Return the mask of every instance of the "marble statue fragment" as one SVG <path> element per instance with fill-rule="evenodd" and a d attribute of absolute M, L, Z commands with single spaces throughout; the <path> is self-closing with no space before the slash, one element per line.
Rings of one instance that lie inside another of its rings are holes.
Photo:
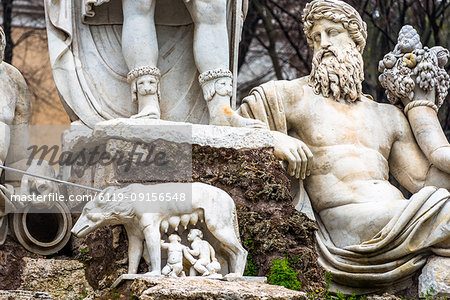
<path fill-rule="evenodd" d="M 184 121 L 228 126 L 265 127 L 260 121 L 241 117 L 232 108 L 232 96 L 237 85 L 233 83 L 233 71 L 237 72 L 237 51 L 243 21 L 248 7 L 247 0 L 222 0 L 218 1 L 206 0 L 189 1 L 123 0 L 119 1 L 91 0 L 74 1 L 46 0 L 45 4 L 50 56 L 56 85 L 72 121 L 79 119 L 93 129 L 97 122 L 123 117 L 159 119 L 174 121 Z"/>
<path fill-rule="evenodd" d="M 22 217 L 28 213 L 34 213 L 33 209 L 49 209 L 54 203 L 30 201 L 13 201 L 11 195 L 29 196 L 27 195 L 41 196 L 48 195 L 57 191 L 58 187 L 55 183 L 29 176 L 19 176 L 15 173 L 0 169 L 0 246 L 5 242 L 8 233 L 10 229 L 18 242 L 26 249 L 34 253 L 45 255 L 57 252 L 66 244 L 70 236 L 71 219 L 67 217 L 68 209 L 62 204 L 58 205 L 57 211 L 63 214 L 58 224 L 42 224 L 44 233 L 51 225 L 59 226 L 55 231 L 59 233 L 49 241 L 43 242 L 31 234 L 28 223 L 23 221 Z M 16 68 L 3 61 L 4 50 L 6 45 L 5 36 L 2 28 L 0 28 L 0 78 L 2 83 L 0 89 L 0 164 L 11 168 L 51 177 L 55 177 L 55 170 L 46 161 L 42 161 L 38 164 L 38 160 L 29 161 L 30 138 L 29 133 L 30 109 L 30 98 L 28 88 L 24 78 Z"/>
<path fill-rule="evenodd" d="M 17 69 L 11 65 L 3 61 L 6 44 L 4 31 L 0 27 L 0 78 L 2 83 L 0 89 L 0 164 L 15 167 L 27 167 L 22 161 L 28 158 L 26 150 L 29 145 L 28 132 L 28 127 L 30 116 L 30 103 L 29 92 L 25 81 L 23 77 Z M 0 168 L 0 245 L 4 243 L 8 230 L 8 224 L 7 211 L 11 211 L 15 210 L 15 206 L 10 200 L 11 193 L 14 193 L 14 186 L 5 183 L 7 179 L 14 181 L 20 181 L 20 178 L 6 178 L 4 171 Z"/>
<path fill-rule="evenodd" d="M 192 265 L 190 272 L 190 276 L 195 276 L 197 272 L 203 276 L 212 276 L 221 271 L 221 267 L 218 261 L 215 256 L 215 251 L 213 247 L 205 240 L 203 240 L 203 233 L 198 229 L 191 229 L 189 233 L 187 238 L 190 243 L 191 241 L 191 248 L 184 248 L 183 252 L 186 257 Z"/>
<path fill-rule="evenodd" d="M 163 276 L 164 275 L 174 277 L 184 277 L 185 273 L 183 270 L 183 252 L 187 247 L 181 244 L 181 238 L 176 234 L 171 234 L 168 239 L 169 242 L 167 243 L 163 240 L 161 240 L 161 247 L 163 250 L 167 250 L 168 255 L 167 262 L 166 267 L 165 265 L 161 272 Z"/>
<path fill-rule="evenodd" d="M 196 270 L 203 274 L 205 266 L 210 273 L 218 272 L 220 267 L 213 258 L 214 249 L 210 247 L 204 249 L 209 242 L 201 240 L 202 232 L 198 228 L 190 231 L 188 238 L 193 244 L 191 250 L 181 243 L 179 233 L 190 225 L 195 226 L 202 224 L 210 233 L 226 256 L 228 264 L 227 276 L 242 276 L 245 267 L 247 252 L 240 243 L 235 205 L 232 198 L 221 189 L 202 183 L 166 183 L 153 185 L 132 184 L 123 188 L 108 187 L 84 207 L 82 214 L 72 229 L 72 233 L 79 237 L 84 237 L 97 228 L 108 225 L 124 225 L 128 238 L 129 274 L 136 274 L 139 262 L 143 254 L 143 250 L 147 252 L 150 263 L 150 271 L 146 274 L 155 275 L 183 276 L 183 256 L 189 253 L 191 262 Z M 189 189 L 192 193 L 192 199 L 186 196 L 187 203 L 183 204 L 166 201 L 161 202 L 133 201 L 133 194 L 150 194 L 156 191 L 171 192 L 182 189 Z M 161 249 L 168 250 L 168 258 L 167 265 L 161 270 Z M 169 236 L 169 243 L 164 242 L 160 237 L 168 230 L 176 231 Z M 107 200 L 122 197 L 122 201 L 109 201 Z M 204 258 L 209 253 L 211 260 Z"/>
<path fill-rule="evenodd" d="M 447 95 L 450 84 L 450 78 L 444 67 L 448 63 L 449 51 L 440 46 L 430 48 L 422 46 L 419 35 L 413 27 L 406 25 L 400 30 L 397 46 L 379 62 L 379 69 L 382 73 L 379 77 L 380 83 L 386 90 L 387 97 L 391 103 L 400 105 L 408 117 L 411 127 L 419 145 L 429 161 L 438 168 L 445 172 L 450 174 L 450 146 L 443 131 L 439 130 L 440 126 L 437 113 Z"/>
<path fill-rule="evenodd" d="M 439 149 L 449 149 L 448 141 L 441 138 L 442 128 L 429 120 L 435 118 L 436 112 L 428 106 L 414 107 L 406 114 L 393 105 L 377 103 L 369 96 L 362 93 L 362 82 L 364 78 L 362 53 L 367 39 L 367 27 L 356 10 L 347 3 L 337 0 L 314 0 L 306 5 L 303 16 L 304 30 L 308 43 L 313 49 L 312 71 L 309 76 L 293 80 L 272 81 L 255 88 L 243 101 L 239 111 L 243 116 L 257 118 L 269 126 L 275 141 L 274 153 L 279 159 L 287 162 L 289 175 L 297 180 L 298 188 L 294 196 L 296 207 L 307 207 L 310 202 L 318 226 L 317 239 L 320 263 L 333 277 L 333 289 L 358 291 L 362 293 L 400 286 L 424 266 L 432 253 L 450 257 L 450 194 L 449 153 L 434 161 L 426 147 L 439 144 Z M 437 58 L 437 66 L 445 62 L 445 51 L 425 50 L 407 27 L 401 34 L 399 46 L 382 61 L 386 68 L 392 68 L 402 55 L 401 64 L 411 64 L 413 59 L 407 54 L 421 49 Z M 402 100 L 411 97 L 412 102 L 421 99 L 438 104 L 440 84 L 421 84 L 421 79 L 415 84 L 414 95 L 400 89 Z M 413 126 L 421 126 L 422 109 L 429 109 L 433 115 L 427 119 L 428 141 L 423 144 Z M 414 195 L 408 199 L 388 181 L 390 173 Z M 393 88 L 392 95 L 400 91 Z M 411 113 L 418 113 L 417 119 Z"/>

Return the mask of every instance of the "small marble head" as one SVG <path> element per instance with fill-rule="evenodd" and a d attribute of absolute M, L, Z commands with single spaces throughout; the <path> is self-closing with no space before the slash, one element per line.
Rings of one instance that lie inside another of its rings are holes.
<path fill-rule="evenodd" d="M 179 235 L 175 234 L 171 234 L 168 238 L 168 240 L 170 243 L 181 242 L 181 239 Z"/>
<path fill-rule="evenodd" d="M 188 241 L 191 242 L 197 237 L 201 238 L 199 239 L 203 238 L 203 234 L 201 230 L 197 229 L 191 229 L 187 237 Z"/>
<path fill-rule="evenodd" d="M 363 51 L 366 43 L 367 35 L 367 26 L 357 11 L 351 5 L 339 0 L 315 0 L 307 4 L 303 12 L 304 31 L 309 45 L 314 49 L 313 39 L 311 33 L 315 22 L 319 20 L 325 19 L 333 22 L 342 24 L 349 34 L 355 43 L 358 50 L 361 54 Z"/>
<path fill-rule="evenodd" d="M 138 94 L 143 96 L 156 94 L 158 89 L 158 83 L 159 81 L 157 77 L 153 75 L 144 75 L 140 77 L 139 77 L 136 82 Z"/>

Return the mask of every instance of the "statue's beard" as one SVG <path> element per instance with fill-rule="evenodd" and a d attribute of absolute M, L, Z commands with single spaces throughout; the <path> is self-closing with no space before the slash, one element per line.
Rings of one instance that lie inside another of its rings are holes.
<path fill-rule="evenodd" d="M 362 93 L 362 81 L 364 80 L 363 63 L 362 55 L 353 47 L 347 47 L 342 50 L 332 46 L 327 49 L 322 49 L 317 52 L 312 62 L 312 70 L 309 79 L 309 83 L 316 94 L 321 94 L 325 97 L 330 97 L 337 101 L 342 100 L 349 102 L 353 102 L 359 99 Z M 326 58 L 323 54 L 327 54 Z"/>

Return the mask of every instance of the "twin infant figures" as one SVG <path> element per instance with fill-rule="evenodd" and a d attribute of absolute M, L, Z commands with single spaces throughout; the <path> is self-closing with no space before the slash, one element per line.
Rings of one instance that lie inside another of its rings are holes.
<path fill-rule="evenodd" d="M 203 240 L 203 234 L 201 230 L 197 229 L 191 229 L 186 239 L 191 243 L 191 249 L 188 247 L 181 244 L 181 239 L 179 235 L 175 234 L 171 234 L 168 238 L 168 243 L 161 239 L 161 248 L 167 250 L 168 254 L 167 262 L 166 266 L 162 269 L 162 274 L 167 276 L 178 277 L 182 277 L 186 276 L 183 270 L 183 257 L 187 259 L 192 266 L 191 267 L 189 273 L 190 276 L 195 276 L 199 274 L 203 276 L 221 276 L 220 273 L 221 267 L 215 256 L 215 250 L 207 241 Z"/>

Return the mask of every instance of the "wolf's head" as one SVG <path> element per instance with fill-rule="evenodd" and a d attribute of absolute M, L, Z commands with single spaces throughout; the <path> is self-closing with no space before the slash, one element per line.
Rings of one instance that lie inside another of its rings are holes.
<path fill-rule="evenodd" d="M 82 238 L 96 229 L 105 226 L 122 224 L 126 223 L 135 216 L 134 208 L 131 202 L 123 201 L 117 201 L 117 199 L 122 199 L 116 196 L 117 191 L 115 187 L 108 187 L 100 193 L 91 201 L 86 204 L 80 217 L 72 229 L 72 233 L 78 237 Z"/>

